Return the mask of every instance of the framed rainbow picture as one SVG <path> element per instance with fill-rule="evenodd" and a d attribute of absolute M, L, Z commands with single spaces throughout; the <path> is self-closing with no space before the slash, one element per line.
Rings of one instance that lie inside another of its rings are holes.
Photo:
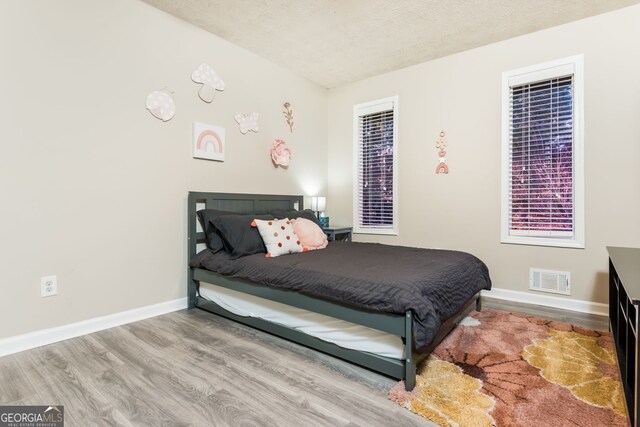
<path fill-rule="evenodd" d="M 196 158 L 220 161 L 225 161 L 225 129 L 207 124 L 196 122 L 194 122 L 193 131 L 193 157 Z"/>

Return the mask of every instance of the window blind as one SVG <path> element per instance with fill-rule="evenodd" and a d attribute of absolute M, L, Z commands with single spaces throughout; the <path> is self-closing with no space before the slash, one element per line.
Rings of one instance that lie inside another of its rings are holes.
<path fill-rule="evenodd" d="M 509 158 L 509 234 L 515 236 L 573 237 L 575 224 L 574 193 L 574 110 L 573 106 L 574 78 L 572 74 L 518 85 L 510 85 L 509 106 L 509 135 L 510 139 Z"/>
<path fill-rule="evenodd" d="M 386 102 L 357 111 L 356 130 L 358 150 L 357 155 L 357 191 L 356 220 L 358 229 L 375 230 L 393 230 L 395 225 L 394 186 L 394 102 Z"/>

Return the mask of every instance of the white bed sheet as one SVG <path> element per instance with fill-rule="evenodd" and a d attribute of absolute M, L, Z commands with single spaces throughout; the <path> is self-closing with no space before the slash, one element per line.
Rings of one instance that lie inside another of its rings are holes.
<path fill-rule="evenodd" d="M 345 348 L 366 352 L 394 359 L 404 359 L 404 347 L 401 338 L 387 333 L 334 318 L 236 291 L 208 283 L 200 282 L 200 296 L 217 304 L 227 310 L 239 316 L 260 318 L 281 325 L 296 329 L 307 334 Z"/>

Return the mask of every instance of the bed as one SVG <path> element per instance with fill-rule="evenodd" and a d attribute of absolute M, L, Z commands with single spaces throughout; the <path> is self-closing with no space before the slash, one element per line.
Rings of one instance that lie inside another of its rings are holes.
<path fill-rule="evenodd" d="M 206 234 L 199 230 L 196 211 L 206 208 L 242 214 L 258 214 L 280 210 L 303 209 L 303 196 L 288 196 L 190 192 L 188 199 L 188 246 L 190 266 L 188 272 L 188 308 L 199 308 L 340 358 L 385 375 L 404 380 L 407 391 L 415 387 L 416 367 L 473 308 L 480 310 L 480 291 L 491 287 L 486 265 L 471 255 L 452 251 L 440 251 L 361 243 L 333 242 L 324 250 L 266 259 L 262 253 L 231 260 L 226 253 L 210 254 L 205 248 Z M 465 282 L 475 282 L 464 286 L 442 281 L 438 271 L 410 267 L 419 264 L 427 251 L 430 258 L 444 257 L 448 261 L 446 277 L 466 276 Z M 361 263 L 370 258 L 373 264 L 384 265 L 384 270 L 368 270 Z M 343 329 L 325 336 L 326 324 Z M 397 289 L 387 283 L 398 273 Z M 398 302 L 393 294 L 402 294 L 404 302 Z M 389 271 L 389 264 L 404 265 Z M 397 263 L 381 262 L 391 258 L 397 259 Z M 425 286 L 415 287 L 416 280 Z M 417 280 L 422 275 L 432 278 Z M 444 304 L 453 298 L 456 303 Z M 435 310 L 438 316 L 427 313 Z M 315 323 L 306 322 L 313 317 Z"/>

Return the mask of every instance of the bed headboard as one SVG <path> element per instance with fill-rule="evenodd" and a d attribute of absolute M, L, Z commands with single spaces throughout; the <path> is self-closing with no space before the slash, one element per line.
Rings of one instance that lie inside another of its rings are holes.
<path fill-rule="evenodd" d="M 198 230 L 198 226 L 196 212 L 201 209 L 214 209 L 245 214 L 258 214 L 276 210 L 303 209 L 303 196 L 287 195 L 272 195 L 228 193 L 189 192 L 188 199 L 188 254 L 190 259 L 198 252 L 197 249 L 198 244 L 205 243 L 206 239 L 204 232 Z"/>

